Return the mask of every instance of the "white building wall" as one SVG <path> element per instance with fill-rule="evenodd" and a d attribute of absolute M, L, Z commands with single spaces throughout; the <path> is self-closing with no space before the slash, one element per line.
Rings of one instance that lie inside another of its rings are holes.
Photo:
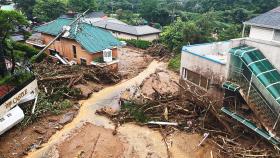
<path fill-rule="evenodd" d="M 127 39 L 143 40 L 150 41 L 150 42 L 156 39 L 159 39 L 159 34 L 154 34 L 139 36 L 138 39 L 136 35 L 133 35 L 119 32 L 115 32 L 111 31 L 111 32 L 116 38 Z"/>
<path fill-rule="evenodd" d="M 181 59 L 181 77 L 183 73 L 183 71 L 182 73 L 183 68 L 187 68 L 187 69 L 202 75 L 207 78 L 211 79 L 211 82 L 214 83 L 219 84 L 224 81 L 226 80 L 227 74 L 227 65 L 214 62 L 186 52 L 182 52 Z"/>
<path fill-rule="evenodd" d="M 153 34 L 149 35 L 144 35 L 139 37 L 138 39 L 143 40 L 150 41 L 150 42 L 154 40 L 159 39 L 159 34 Z"/>
<path fill-rule="evenodd" d="M 118 32 L 112 32 L 112 33 L 116 38 L 127 39 L 137 39 L 137 36 L 132 35 Z"/>
<path fill-rule="evenodd" d="M 272 41 L 274 36 L 274 30 L 272 29 L 259 27 L 253 26 L 251 26 L 250 33 L 249 37 L 253 39 L 257 39 L 269 41 Z"/>
<path fill-rule="evenodd" d="M 229 64 L 229 60 L 230 54 L 228 53 L 231 48 L 237 47 L 244 43 L 243 39 L 235 39 L 230 41 L 213 43 L 195 45 L 187 46 L 187 51 L 183 49 L 181 56 L 181 66 L 180 73 L 183 78 L 184 76 L 182 69 L 183 71 L 183 68 L 187 68 L 187 69 L 202 75 L 208 78 L 209 80 L 210 78 L 212 83 L 216 84 L 220 84 L 226 80 L 228 76 Z M 222 55 L 224 59 L 223 61 L 217 62 L 207 58 L 207 55 L 211 55 L 212 54 L 216 55 L 217 60 L 221 57 L 218 56 Z"/>

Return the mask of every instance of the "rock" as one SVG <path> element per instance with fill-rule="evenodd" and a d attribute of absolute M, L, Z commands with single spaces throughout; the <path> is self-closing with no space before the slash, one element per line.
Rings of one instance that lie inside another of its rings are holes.
<path fill-rule="evenodd" d="M 62 118 L 59 120 L 59 124 L 63 125 L 67 123 L 68 123 L 73 120 L 75 113 L 74 112 L 70 112 L 65 114 L 64 114 Z"/>
<path fill-rule="evenodd" d="M 94 90 L 88 87 L 90 86 L 84 86 L 86 85 L 78 84 L 80 85 L 76 85 L 73 87 L 81 90 L 81 93 L 84 98 L 88 98 L 92 93 L 93 91 Z"/>

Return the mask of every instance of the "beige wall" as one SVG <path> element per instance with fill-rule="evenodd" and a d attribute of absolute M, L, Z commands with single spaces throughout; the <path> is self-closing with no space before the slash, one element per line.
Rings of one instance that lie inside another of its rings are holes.
<path fill-rule="evenodd" d="M 87 64 L 90 65 L 90 64 L 95 58 L 104 56 L 102 52 L 94 53 L 92 54 L 83 49 L 80 45 L 80 44 L 73 40 L 62 38 L 58 41 L 56 41 L 48 48 L 51 49 L 56 50 L 60 55 L 65 57 L 66 58 L 71 61 L 72 60 L 76 61 L 79 65 L 82 58 L 87 60 Z M 45 44 L 50 42 L 54 37 L 49 35 L 43 34 L 42 33 L 42 37 Z M 112 49 L 113 53 L 113 57 L 116 58 L 117 56 L 117 48 L 113 48 L 115 49 Z M 73 47 L 73 45 L 76 46 L 77 58 L 74 58 Z M 49 50 L 48 53 L 50 53 Z"/>
<path fill-rule="evenodd" d="M 117 38 L 128 39 L 137 39 L 137 36 L 126 34 L 118 32 L 113 32 L 111 31 L 113 35 Z"/>
<path fill-rule="evenodd" d="M 147 35 L 141 36 L 137 39 L 143 40 L 150 41 L 150 42 L 154 40 L 159 39 L 159 34 L 150 34 L 152 35 Z"/>
<path fill-rule="evenodd" d="M 127 39 L 133 39 L 137 40 L 137 39 L 141 40 L 152 41 L 156 39 L 159 39 L 159 34 L 154 34 L 139 36 L 138 37 L 135 35 L 126 34 L 124 33 L 111 31 L 111 32 L 116 38 Z"/>
<path fill-rule="evenodd" d="M 259 27 L 253 26 L 251 26 L 250 33 L 249 37 L 255 39 L 259 39 L 268 41 L 272 41 L 273 39 L 274 34 L 274 30 L 272 29 Z"/>

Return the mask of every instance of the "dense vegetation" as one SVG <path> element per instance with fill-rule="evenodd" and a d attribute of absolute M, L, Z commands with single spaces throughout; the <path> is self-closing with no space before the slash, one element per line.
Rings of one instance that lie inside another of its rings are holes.
<path fill-rule="evenodd" d="M 26 15 L 29 20 L 40 22 L 44 22 L 56 19 L 60 15 L 69 11 L 78 12 L 82 12 L 88 9 L 91 11 L 103 11 L 112 17 L 117 18 L 125 22 L 134 25 L 147 24 L 163 30 L 159 42 L 167 46 L 170 51 L 176 53 L 180 52 L 182 45 L 217 41 L 222 40 L 227 40 L 232 38 L 241 37 L 242 23 L 243 22 L 257 15 L 272 9 L 278 6 L 280 0 L 14 0 L 16 3 L 18 8 Z M 129 41 L 133 45 L 142 45 L 139 47 L 146 47 L 145 42 Z"/>
<path fill-rule="evenodd" d="M 191 43 L 189 44 L 207 42 L 218 40 L 225 40 L 240 36 L 241 23 L 259 14 L 267 11 L 279 5 L 279 0 L 197 0 L 15 0 L 17 7 L 23 11 L 29 19 L 38 21 L 39 22 L 52 20 L 64 13 L 69 11 L 82 12 L 88 9 L 91 11 L 104 11 L 110 15 L 130 24 L 148 24 L 158 28 L 163 28 L 163 35 L 161 41 L 168 46 L 170 50 L 178 51 L 182 44 Z"/>

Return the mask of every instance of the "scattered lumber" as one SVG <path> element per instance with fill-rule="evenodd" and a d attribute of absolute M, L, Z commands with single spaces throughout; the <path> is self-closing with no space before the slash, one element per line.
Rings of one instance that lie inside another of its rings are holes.
<path fill-rule="evenodd" d="M 139 87 L 135 87 L 124 92 L 125 97 L 121 98 L 121 110 L 112 114 L 110 110 L 102 109 L 96 113 L 108 117 L 118 126 L 128 122 L 135 122 L 141 125 L 146 125 L 151 128 L 158 130 L 162 133 L 167 150 L 169 150 L 166 138 L 167 135 L 171 135 L 175 131 L 179 131 L 205 134 L 198 146 L 199 148 L 205 143 L 209 143 L 214 146 L 216 146 L 215 153 L 220 157 L 231 157 L 235 158 L 244 157 L 280 157 L 280 152 L 272 147 L 271 144 L 265 141 L 253 132 L 233 120 L 224 118 L 220 111 L 221 101 L 212 97 L 207 95 L 204 90 L 202 90 L 195 86 L 189 85 L 189 86 L 176 82 L 172 82 L 180 88 L 180 93 L 169 93 L 173 91 L 164 91 L 161 89 L 168 89 L 159 85 L 161 80 L 156 80 L 147 78 Z M 146 93 L 143 89 L 147 90 L 154 93 Z M 150 75 L 152 77 L 158 75 Z M 211 158 L 213 154 L 211 150 Z M 132 93 L 132 96 L 127 95 Z"/>

